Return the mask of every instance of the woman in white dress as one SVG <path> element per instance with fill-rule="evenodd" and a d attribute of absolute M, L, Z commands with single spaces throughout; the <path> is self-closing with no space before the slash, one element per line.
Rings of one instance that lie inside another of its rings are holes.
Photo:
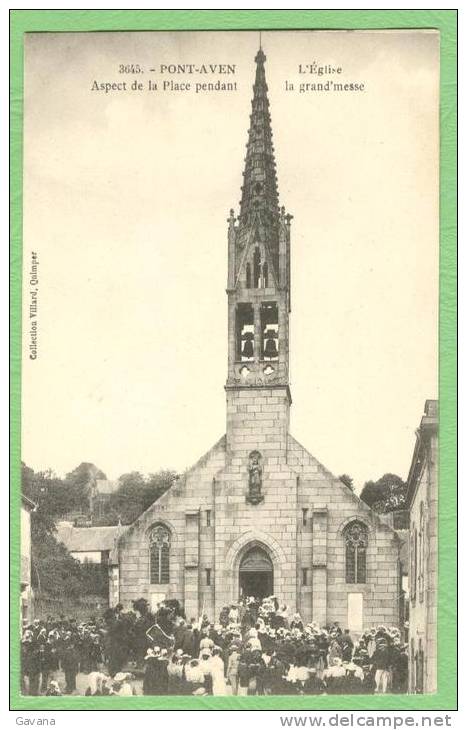
<path fill-rule="evenodd" d="M 227 694 L 226 689 L 226 685 L 224 671 L 224 662 L 221 656 L 221 649 L 218 647 L 214 647 L 212 656 L 210 660 L 211 665 L 212 687 L 212 691 L 213 695 L 222 696 Z"/>

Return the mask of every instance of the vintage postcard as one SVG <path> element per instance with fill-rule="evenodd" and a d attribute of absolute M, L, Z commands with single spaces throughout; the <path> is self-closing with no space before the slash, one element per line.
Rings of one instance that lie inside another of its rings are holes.
<path fill-rule="evenodd" d="M 238 701 L 238 710 L 288 698 L 288 706 L 365 708 L 408 709 L 439 695 L 439 487 L 440 30 L 435 27 L 368 29 L 346 30 L 117 30 L 24 33 L 21 411 L 21 572 L 18 590 L 18 692 L 26 706 L 100 707 L 123 695 L 129 707 L 222 706 L 223 697 Z"/>

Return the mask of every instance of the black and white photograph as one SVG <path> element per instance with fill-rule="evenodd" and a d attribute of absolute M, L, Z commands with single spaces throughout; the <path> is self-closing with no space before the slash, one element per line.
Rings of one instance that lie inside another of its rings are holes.
<path fill-rule="evenodd" d="M 21 691 L 24 696 L 205 696 L 426 694 L 437 691 L 439 138 L 439 34 L 437 30 L 330 31 L 42 32 L 25 35 L 24 80 L 21 595 Z"/>

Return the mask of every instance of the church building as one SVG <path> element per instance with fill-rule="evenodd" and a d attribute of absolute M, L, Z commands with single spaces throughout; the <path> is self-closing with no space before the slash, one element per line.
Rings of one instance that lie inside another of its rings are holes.
<path fill-rule="evenodd" d="M 289 415 L 292 401 L 289 380 L 290 255 L 292 217 L 280 206 L 265 71 L 266 56 L 260 48 L 256 56 L 256 71 L 239 216 L 231 209 L 228 221 L 228 356 L 226 385 L 226 433 L 172 487 L 124 531 L 110 557 L 110 605 L 120 602 L 127 609 L 136 598 L 146 597 L 153 609 L 162 599 L 179 599 L 189 619 L 205 613 L 216 622 L 223 606 L 246 596 L 262 597 L 273 594 L 293 612 L 299 611 L 304 619 L 324 625 L 336 621 L 353 631 L 382 623 L 396 626 L 399 622 L 399 537 L 382 515 L 377 515 L 297 441 L 289 433 Z"/>

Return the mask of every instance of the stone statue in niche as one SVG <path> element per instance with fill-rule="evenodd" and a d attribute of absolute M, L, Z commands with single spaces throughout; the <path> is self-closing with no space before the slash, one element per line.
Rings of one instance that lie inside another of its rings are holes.
<path fill-rule="evenodd" d="M 264 500 L 264 496 L 262 493 L 262 455 L 256 450 L 250 453 L 249 458 L 248 470 L 249 474 L 249 490 L 245 500 L 255 505 L 258 504 Z"/>

